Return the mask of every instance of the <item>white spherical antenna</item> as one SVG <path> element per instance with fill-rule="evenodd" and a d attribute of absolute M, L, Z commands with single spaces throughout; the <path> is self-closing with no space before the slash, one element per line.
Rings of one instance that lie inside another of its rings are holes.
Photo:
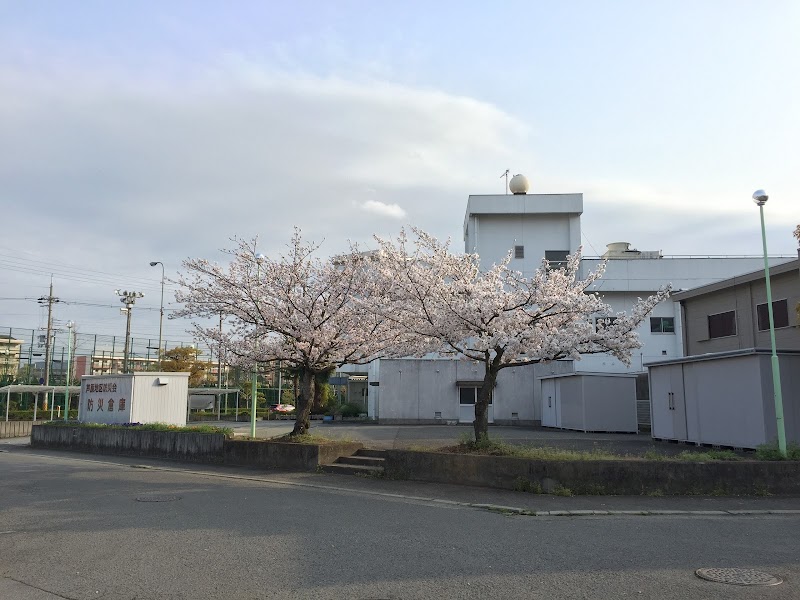
<path fill-rule="evenodd" d="M 530 188 L 530 184 L 528 180 L 525 176 L 520 174 L 515 174 L 511 179 L 509 183 L 509 188 L 512 194 L 518 195 L 522 195 L 526 194 Z"/>

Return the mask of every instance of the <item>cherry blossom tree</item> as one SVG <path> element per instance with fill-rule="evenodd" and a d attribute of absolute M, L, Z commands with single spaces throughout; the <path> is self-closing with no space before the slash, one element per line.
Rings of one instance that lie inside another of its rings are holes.
<path fill-rule="evenodd" d="M 603 275 L 605 263 L 583 279 L 579 279 L 580 251 L 569 257 L 563 268 L 553 268 L 546 262 L 529 279 L 509 267 L 510 257 L 486 270 L 481 270 L 478 256 L 474 254 L 455 254 L 450 251 L 449 242 L 443 243 L 419 229 L 412 228 L 413 242 L 403 230 L 397 240 L 379 240 L 378 267 L 387 282 L 385 291 L 391 299 L 376 305 L 382 318 L 392 321 L 407 332 L 416 343 L 409 353 L 422 354 L 434 349 L 441 354 L 451 354 L 483 363 L 485 373 L 475 406 L 474 432 L 477 440 L 488 434 L 488 404 L 501 369 L 567 358 L 579 359 L 581 354 L 608 353 L 629 365 L 631 350 L 641 346 L 636 330 L 655 305 L 668 297 L 669 288 L 635 304 L 629 314 L 614 313 L 598 294 L 586 291 Z M 613 316 L 606 325 L 595 325 L 596 316 Z"/>
<path fill-rule="evenodd" d="M 353 247 L 349 254 L 332 259 L 315 258 L 318 245 L 304 241 L 296 229 L 286 253 L 275 258 L 262 257 L 256 253 L 256 241 L 233 240 L 237 245 L 226 253 L 231 257 L 230 265 L 224 266 L 201 259 L 186 260 L 183 265 L 187 273 L 179 278 L 181 288 L 175 298 L 185 306 L 176 316 L 215 318 L 225 315 L 228 328 L 221 331 L 213 326 L 195 325 L 197 332 L 221 351 L 229 363 L 247 366 L 279 360 L 284 367 L 300 372 L 300 390 L 296 410 L 296 421 L 292 435 L 304 434 L 308 429 L 315 380 L 343 364 L 363 364 L 381 356 L 397 354 L 402 338 L 395 322 L 381 318 L 371 305 L 384 296 L 378 285 L 382 280 L 374 269 L 368 268 L 369 257 Z"/>

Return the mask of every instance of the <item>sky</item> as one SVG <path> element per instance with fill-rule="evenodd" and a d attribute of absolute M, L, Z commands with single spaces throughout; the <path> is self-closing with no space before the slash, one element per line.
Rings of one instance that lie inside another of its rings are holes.
<path fill-rule="evenodd" d="M 662 250 L 665 255 L 757 255 L 762 251 L 758 211 L 750 198 L 754 190 L 764 187 L 771 197 L 765 208 L 770 254 L 795 255 L 798 242 L 790 235 L 800 219 L 798 151 L 800 78 L 800 3 L 794 1 L 537 2 L 357 1 L 138 1 L 0 1 L 0 329 L 44 327 L 47 313 L 37 302 L 53 278 L 57 324 L 73 319 L 82 333 L 125 335 L 115 289 L 143 291 L 133 314 L 133 335 L 158 338 L 161 268 L 148 262 L 161 261 L 170 280 L 189 256 L 221 260 L 233 237 L 254 238 L 263 254 L 280 253 L 296 225 L 328 255 L 347 249 L 349 241 L 369 245 L 373 235 L 392 236 L 412 223 L 463 250 L 462 227 L 468 194 L 504 193 L 503 171 L 526 174 L 535 193 L 584 193 L 584 254 L 600 255 L 608 242 L 626 240 L 639 250 Z M 167 320 L 165 338 L 191 341 L 187 321 Z M 175 285 L 167 282 L 165 305 L 173 309 Z"/>

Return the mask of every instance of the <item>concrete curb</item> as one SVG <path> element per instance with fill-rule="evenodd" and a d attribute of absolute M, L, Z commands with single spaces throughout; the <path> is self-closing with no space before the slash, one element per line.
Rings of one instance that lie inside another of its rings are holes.
<path fill-rule="evenodd" d="M 646 510 L 534 510 L 518 507 L 487 503 L 475 503 L 437 498 L 430 496 L 418 496 L 370 490 L 361 490 L 340 486 L 288 481 L 253 475 L 230 474 L 169 467 L 138 464 L 124 464 L 115 462 L 72 457 L 57 457 L 26 452 L 25 456 L 59 460 L 64 459 L 129 468 L 180 473 L 209 477 L 258 482 L 284 486 L 378 497 L 487 511 L 510 516 L 555 517 L 591 517 L 602 516 L 623 517 L 670 516 L 708 517 L 767 516 L 780 516 L 789 517 L 800 516 L 800 510 L 774 509 L 763 510 L 749 509 L 723 510 L 666 510 L 662 509 Z"/>

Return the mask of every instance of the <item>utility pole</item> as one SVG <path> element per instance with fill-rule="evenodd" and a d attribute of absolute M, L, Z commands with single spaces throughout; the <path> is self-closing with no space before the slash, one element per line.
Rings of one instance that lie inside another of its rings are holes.
<path fill-rule="evenodd" d="M 130 373 L 129 357 L 130 355 L 130 332 L 132 309 L 135 303 L 136 299 L 144 297 L 144 294 L 140 292 L 115 290 L 115 293 L 120 297 L 120 301 L 125 304 L 125 308 L 121 310 L 127 313 L 125 345 L 123 363 L 123 373 Z"/>
<path fill-rule="evenodd" d="M 53 284 L 51 275 L 51 280 L 49 289 L 49 293 L 47 297 L 43 296 L 37 299 L 40 305 L 47 304 L 48 308 L 45 349 L 44 382 L 45 387 L 49 385 L 50 373 L 51 367 L 50 362 L 50 358 L 52 346 L 52 311 L 54 303 L 60 302 L 59 299 L 53 296 Z M 45 392 L 43 408 L 47 409 L 49 394 Z"/>

